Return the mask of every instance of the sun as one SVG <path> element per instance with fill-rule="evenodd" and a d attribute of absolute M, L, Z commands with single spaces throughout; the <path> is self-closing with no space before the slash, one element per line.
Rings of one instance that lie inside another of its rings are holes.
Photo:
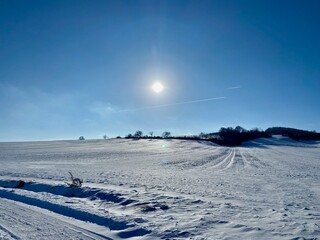
<path fill-rule="evenodd" d="M 152 87 L 152 90 L 157 93 L 159 93 L 164 90 L 162 89 L 164 88 L 162 84 L 159 82 L 155 82 Z"/>

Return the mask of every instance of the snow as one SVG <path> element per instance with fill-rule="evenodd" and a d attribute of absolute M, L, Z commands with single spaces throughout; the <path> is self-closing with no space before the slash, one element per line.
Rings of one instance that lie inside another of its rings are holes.
<path fill-rule="evenodd" d="M 297 142 L 285 137 L 275 136 L 270 139 L 260 139 L 248 142 L 239 147 L 223 147 L 204 141 L 111 139 L 105 140 L 0 143 L 0 239 L 195 239 L 319 239 L 320 232 L 320 142 Z M 69 170 L 74 176 L 83 179 L 83 186 L 79 188 L 68 187 L 66 182 L 70 182 Z M 25 184 L 19 185 L 19 181 L 23 180 Z"/>

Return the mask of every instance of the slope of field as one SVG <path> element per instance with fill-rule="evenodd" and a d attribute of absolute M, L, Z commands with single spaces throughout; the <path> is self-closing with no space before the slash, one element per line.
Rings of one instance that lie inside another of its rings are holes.
<path fill-rule="evenodd" d="M 0 143 L 0 239 L 154 239 L 318 239 L 320 232 L 320 142 L 298 142 L 282 137 L 274 137 L 269 139 L 258 139 L 233 148 L 219 146 L 207 142 L 175 140 L 136 140 L 116 139 L 104 140 Z M 68 171 L 72 172 L 74 176 L 84 180 L 82 188 L 72 188 L 67 186 L 66 182 L 70 182 Z"/>

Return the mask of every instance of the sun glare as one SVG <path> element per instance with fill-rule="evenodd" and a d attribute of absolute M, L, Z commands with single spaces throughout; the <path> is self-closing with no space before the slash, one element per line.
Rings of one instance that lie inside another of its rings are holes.
<path fill-rule="evenodd" d="M 159 82 L 155 82 L 152 86 L 152 90 L 157 93 L 158 93 L 162 92 L 163 88 L 163 85 Z"/>
<path fill-rule="evenodd" d="M 162 84 L 159 82 L 155 82 L 152 87 L 153 91 L 157 93 L 160 93 L 163 89 L 164 88 Z"/>

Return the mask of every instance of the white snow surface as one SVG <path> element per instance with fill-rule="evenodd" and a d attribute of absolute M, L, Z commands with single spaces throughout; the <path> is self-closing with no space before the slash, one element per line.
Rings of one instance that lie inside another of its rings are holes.
<path fill-rule="evenodd" d="M 205 239 L 320 239 L 320 142 L 298 142 L 282 137 L 277 136 L 269 139 L 260 139 L 248 142 L 239 147 L 222 147 L 206 141 L 127 139 L 100 140 L 0 143 L 0 239 L 192 239 L 196 240 Z M 83 180 L 82 188 L 70 187 L 65 183 L 70 181 L 69 170 L 74 176 Z"/>

